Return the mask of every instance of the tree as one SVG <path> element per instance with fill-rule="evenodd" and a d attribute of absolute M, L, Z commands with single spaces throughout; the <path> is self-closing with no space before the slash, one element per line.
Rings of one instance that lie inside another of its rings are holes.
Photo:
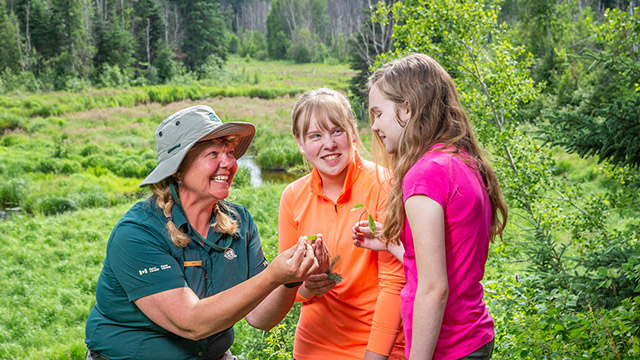
<path fill-rule="evenodd" d="M 21 70 L 21 60 L 23 57 L 21 47 L 21 42 L 18 23 L 15 16 L 9 16 L 4 6 L 0 5 L 0 39 L 3 39 L 3 50 L 0 54 L 0 72 L 8 68 L 14 71 Z"/>
<path fill-rule="evenodd" d="M 125 70 L 131 68 L 134 63 L 134 40 L 132 35 L 129 31 L 125 30 L 121 19 L 113 14 L 103 20 L 99 19 L 96 20 L 97 25 L 96 30 L 96 53 L 94 57 L 94 65 L 96 69 L 100 69 L 104 63 L 111 65 L 117 65 L 120 69 Z"/>
<path fill-rule="evenodd" d="M 134 31 L 133 35 L 135 39 L 136 68 L 150 68 L 153 64 L 159 44 L 163 37 L 164 33 L 164 25 L 163 20 L 160 14 L 160 10 L 158 2 L 154 0 L 138 0 L 134 7 L 134 15 L 132 27 Z"/>
<path fill-rule="evenodd" d="M 207 62 L 210 57 L 212 56 L 222 60 L 226 60 L 226 51 L 224 45 L 224 35 L 225 25 L 220 12 L 218 3 L 204 0 L 191 0 L 183 2 L 180 6 L 184 15 L 185 33 L 182 49 L 186 56 L 185 61 L 186 67 L 190 70 L 196 70 Z"/>
<path fill-rule="evenodd" d="M 51 17 L 52 31 L 55 35 L 57 42 L 56 56 L 53 60 L 56 65 L 56 71 L 59 77 L 63 78 L 67 76 L 78 77 L 84 77 L 90 74 L 90 64 L 94 50 L 90 43 L 85 14 L 87 3 L 82 0 L 52 0 Z M 57 88 L 61 88 L 64 84 L 58 84 Z"/>
<path fill-rule="evenodd" d="M 370 68 L 374 63 L 378 56 L 393 49 L 393 31 L 395 23 L 394 15 L 389 9 L 386 13 L 378 12 L 375 19 L 371 19 L 374 14 L 375 6 L 371 0 L 367 0 L 367 4 L 361 11 L 360 15 L 362 19 L 361 24 L 349 42 L 349 48 L 351 52 L 350 61 L 350 68 L 359 72 L 350 80 L 350 89 L 358 104 L 354 109 L 359 119 L 366 119 L 369 111 L 366 111 L 368 100 L 367 82 L 370 75 Z M 387 7 L 391 6 L 397 1 L 393 0 L 387 0 L 385 3 Z"/>
<path fill-rule="evenodd" d="M 597 156 L 599 162 L 608 161 L 620 166 L 640 167 L 640 161 L 640 121 L 640 48 L 640 13 L 629 13 L 615 9 L 606 11 L 606 21 L 601 25 L 593 27 L 601 46 L 599 52 L 589 51 L 583 56 L 591 65 L 585 73 L 592 74 L 591 91 L 582 103 L 563 111 L 552 111 L 548 118 L 549 124 L 543 127 L 546 141 L 562 146 L 569 152 L 576 152 L 582 157 Z"/>
<path fill-rule="evenodd" d="M 285 2 L 282 0 L 273 0 L 272 5 L 267 17 L 266 24 L 266 33 L 267 51 L 270 57 L 274 59 L 283 59 L 286 57 L 288 50 L 291 45 L 291 39 L 293 35 L 293 29 L 290 28 L 285 21 Z"/>

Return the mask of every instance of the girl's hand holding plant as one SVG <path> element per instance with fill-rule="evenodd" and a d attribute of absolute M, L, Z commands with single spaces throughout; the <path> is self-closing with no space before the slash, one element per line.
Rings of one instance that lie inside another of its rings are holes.
<path fill-rule="evenodd" d="M 374 222 L 375 228 L 375 233 L 372 232 L 368 221 L 362 220 L 355 224 L 352 230 L 352 237 L 355 246 L 377 251 L 388 251 L 387 247 L 376 235 L 380 233 L 382 229 L 382 224 L 378 222 Z"/>

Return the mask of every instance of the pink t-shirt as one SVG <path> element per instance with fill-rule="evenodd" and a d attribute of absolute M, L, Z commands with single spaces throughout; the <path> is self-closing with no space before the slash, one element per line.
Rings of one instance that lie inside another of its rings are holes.
<path fill-rule="evenodd" d="M 478 171 L 471 168 L 461 159 L 466 153 L 454 154 L 433 150 L 428 152 L 408 171 L 403 180 L 403 201 L 414 195 L 425 195 L 440 204 L 444 211 L 446 264 L 449 288 L 449 293 L 442 324 L 433 359 L 458 359 L 473 352 L 494 338 L 494 324 L 483 300 L 483 288 L 480 282 L 484 275 L 484 269 L 488 254 L 489 238 L 492 216 L 491 203 Z M 407 282 L 401 293 L 402 304 L 401 309 L 406 338 L 406 354 L 409 358 L 412 341 L 412 324 L 414 303 L 418 281 L 413 237 L 407 219 L 401 235 L 401 240 L 405 247 L 404 268 Z"/>

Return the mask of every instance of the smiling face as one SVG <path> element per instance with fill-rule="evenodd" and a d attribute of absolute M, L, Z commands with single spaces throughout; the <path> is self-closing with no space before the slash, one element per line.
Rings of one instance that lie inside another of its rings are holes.
<path fill-rule="evenodd" d="M 401 125 L 406 123 L 409 120 L 411 113 L 408 106 L 399 106 L 384 95 L 376 85 L 371 87 L 369 94 L 369 109 L 372 122 L 372 129 L 380 139 L 384 146 L 387 153 L 394 154 L 396 153 L 401 135 L 404 129 Z"/>
<path fill-rule="evenodd" d="M 180 172 L 181 186 L 180 184 L 181 199 L 183 194 L 188 196 L 192 196 L 205 200 L 217 201 L 228 197 L 231 184 L 238 167 L 234 153 L 235 147 L 235 143 L 225 143 L 219 140 L 214 140 L 198 144 L 190 151 L 184 161 L 185 169 Z"/>
<path fill-rule="evenodd" d="M 317 169 L 322 177 L 342 178 L 344 181 L 351 158 L 353 147 L 346 131 L 337 125 L 331 122 L 325 114 L 321 112 L 313 112 L 310 117 L 309 126 L 305 134 L 301 134 L 301 138 L 295 138 L 301 153 L 306 156 L 309 162 L 313 167 Z"/>

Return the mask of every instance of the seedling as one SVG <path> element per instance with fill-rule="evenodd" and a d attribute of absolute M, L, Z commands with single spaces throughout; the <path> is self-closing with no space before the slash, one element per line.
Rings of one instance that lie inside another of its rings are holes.
<path fill-rule="evenodd" d="M 359 218 L 358 223 L 361 221 L 363 215 L 366 213 L 368 214 L 368 226 L 371 231 L 372 235 L 375 235 L 376 231 L 376 227 L 375 222 L 373 217 L 368 210 L 362 203 L 358 203 L 350 211 L 354 211 L 360 208 L 365 208 L 365 209 L 361 214 Z M 361 238 L 361 234 L 358 234 L 358 240 L 362 240 Z"/>
<path fill-rule="evenodd" d="M 339 260 L 341 255 L 337 255 L 331 259 L 330 263 L 330 267 L 324 272 L 330 277 L 328 278 L 336 283 L 340 283 L 343 279 L 342 275 L 338 273 L 333 271 L 333 269 L 336 264 Z M 313 243 L 316 241 L 317 237 L 316 235 L 306 235 L 305 237 L 310 241 Z"/>
<path fill-rule="evenodd" d="M 333 269 L 336 264 L 339 260 L 341 255 L 337 255 L 331 259 L 330 265 L 329 269 L 324 272 L 330 277 L 328 278 L 336 283 L 340 283 L 343 279 L 342 275 L 338 273 L 333 271 Z"/>

